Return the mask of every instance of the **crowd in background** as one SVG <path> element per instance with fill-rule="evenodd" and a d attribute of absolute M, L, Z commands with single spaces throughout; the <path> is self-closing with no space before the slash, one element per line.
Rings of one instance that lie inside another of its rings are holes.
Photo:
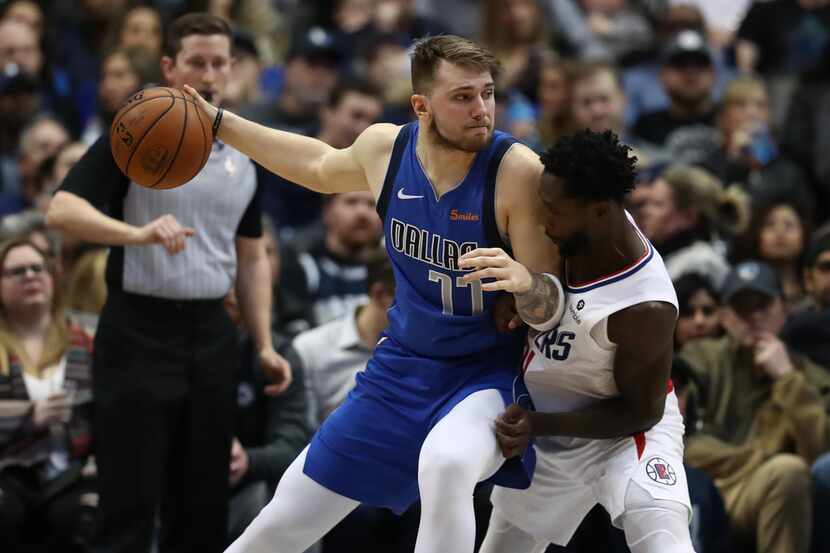
<path fill-rule="evenodd" d="M 142 86 L 159 81 L 165 25 L 181 13 L 206 10 L 232 23 L 235 61 L 224 107 L 269 127 L 299 132 L 344 149 L 372 122 L 411 122 L 408 48 L 417 37 L 451 32 L 473 38 L 495 52 L 503 67 L 496 81 L 497 125 L 540 152 L 572 130 L 615 131 L 638 156 L 639 182 L 627 209 L 662 256 L 680 297 L 674 380 L 687 419 L 687 468 L 695 512 L 691 526 L 697 551 L 830 552 L 825 519 L 830 515 L 830 100 L 830 0 L 218 0 L 6 0 L 0 3 L 0 318 L 0 538 L 30 551 L 87 551 L 97 503 L 90 384 L 91 341 L 106 294 L 104 279 L 107 251 L 47 228 L 44 217 L 53 193 L 88 146 L 107 130 L 123 99 Z M 267 253 L 272 267 L 274 345 L 292 362 L 296 383 L 280 396 L 266 397 L 250 337 L 241 331 L 236 426 L 228 477 L 233 492 L 228 539 L 233 540 L 269 499 L 281 473 L 305 445 L 313 431 L 345 397 L 377 342 L 395 291 L 390 265 L 381 248 L 382 228 L 371 192 L 353 192 L 323 198 L 259 167 Z M 417 505 L 401 518 L 381 509 L 359 508 L 315 547 L 325 552 L 362 550 L 412 551 L 418 518 Z M 627 550 L 601 512 L 594 512 L 570 546 L 570 551 Z M 64 371 L 62 390 L 37 389 L 29 380 L 50 370 Z M 486 487 L 475 498 L 482 537 L 489 507 Z M 241 325 L 234 294 L 225 299 L 231 318 Z"/>

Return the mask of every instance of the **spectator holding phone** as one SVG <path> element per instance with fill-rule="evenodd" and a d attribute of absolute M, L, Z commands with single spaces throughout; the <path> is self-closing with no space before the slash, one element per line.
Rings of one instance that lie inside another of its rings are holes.
<path fill-rule="evenodd" d="M 770 129 L 771 112 L 769 95 L 764 82 L 755 77 L 743 76 L 735 78 L 727 87 L 716 121 L 721 137 L 720 148 L 711 153 L 701 164 L 725 183 L 739 182 L 755 199 L 786 194 L 808 204 L 813 203 L 814 195 L 801 168 L 781 153 Z"/>
<path fill-rule="evenodd" d="M 43 551 L 79 552 L 87 550 L 97 496 L 90 473 L 90 434 L 92 337 L 63 315 L 53 268 L 45 253 L 27 239 L 18 239 L 0 245 L 0 534 L 5 551 L 40 551 L 33 546 L 43 547 Z M 42 530 L 35 535 L 24 530 L 31 520 L 39 520 Z"/>

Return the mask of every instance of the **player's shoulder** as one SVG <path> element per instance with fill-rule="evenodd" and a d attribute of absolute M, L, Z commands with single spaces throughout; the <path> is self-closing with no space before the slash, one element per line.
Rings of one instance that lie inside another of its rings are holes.
<path fill-rule="evenodd" d="M 627 344 L 633 347 L 644 347 L 653 340 L 666 334 L 673 335 L 673 331 L 676 320 L 677 312 L 675 306 L 665 301 L 655 299 L 636 303 L 611 314 L 608 320 L 608 334 L 610 339 L 619 345 Z"/>
<path fill-rule="evenodd" d="M 507 151 L 501 161 L 500 174 L 507 174 L 512 177 L 519 176 L 530 176 L 537 177 L 541 174 L 543 167 L 539 155 L 526 145 L 520 142 L 516 142 Z"/>
<path fill-rule="evenodd" d="M 369 126 L 361 133 L 355 141 L 353 147 L 363 153 L 375 154 L 385 152 L 390 152 L 398 135 L 402 126 L 389 123 L 377 123 Z"/>

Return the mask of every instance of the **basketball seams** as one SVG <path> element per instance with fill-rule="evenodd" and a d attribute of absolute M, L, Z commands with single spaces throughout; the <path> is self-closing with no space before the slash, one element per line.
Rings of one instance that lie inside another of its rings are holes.
<path fill-rule="evenodd" d="M 171 104 L 149 125 L 141 137 L 135 145 L 128 159 L 123 172 L 129 175 L 129 167 L 134 155 L 140 148 L 142 142 L 155 126 L 175 105 L 175 96 L 167 90 L 166 91 L 170 96 L 171 100 Z M 163 98 L 161 95 L 159 98 Z"/>
<path fill-rule="evenodd" d="M 179 97 L 172 93 L 173 99 L 173 103 L 175 106 L 176 100 L 185 100 L 184 109 L 184 118 L 182 123 L 180 136 L 177 147 L 166 169 L 159 179 L 150 187 L 155 189 L 165 178 L 174 164 L 177 158 L 182 145 L 183 144 L 185 135 L 187 131 L 188 113 L 187 103 L 182 92 L 182 97 Z"/>
<path fill-rule="evenodd" d="M 198 104 L 179 90 L 171 87 L 159 87 L 155 89 L 145 89 L 149 96 L 123 106 L 124 112 L 118 114 L 110 128 L 110 147 L 116 162 L 123 163 L 122 171 L 131 181 L 151 189 L 161 189 L 174 188 L 192 180 L 202 171 L 212 152 L 213 143 L 210 122 Z M 171 153 L 170 162 L 163 169 L 163 174 L 149 185 L 133 180 L 132 173 L 143 182 L 157 173 L 144 163 L 151 162 L 156 165 Z M 135 107 L 160 98 L 170 99 L 169 105 L 158 104 L 142 108 L 134 118 L 126 117 Z M 177 124 L 181 126 L 176 149 L 169 149 L 175 139 L 175 128 Z M 184 115 L 169 112 L 178 108 L 176 101 L 183 101 Z M 197 122 L 190 121 L 188 102 L 192 105 Z M 197 142 L 196 135 L 200 132 L 203 140 L 202 145 Z M 190 166 L 192 174 L 188 175 L 183 172 Z M 201 154 L 201 159 L 194 159 Z M 135 158 L 136 165 L 131 164 Z"/>

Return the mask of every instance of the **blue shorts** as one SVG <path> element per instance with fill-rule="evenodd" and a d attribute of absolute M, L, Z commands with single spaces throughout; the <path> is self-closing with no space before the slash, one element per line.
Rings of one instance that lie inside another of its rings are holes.
<path fill-rule="evenodd" d="M 501 392 L 505 405 L 517 401 L 528 407 L 528 395 L 519 375 L 520 355 L 495 354 L 474 359 L 455 360 L 423 358 L 403 349 L 390 338 L 386 338 L 377 347 L 365 370 L 357 375 L 357 382 L 344 403 L 329 416 L 312 439 L 304 466 L 304 473 L 328 489 L 365 504 L 388 508 L 400 514 L 419 498 L 418 461 L 421 447 L 429 431 L 456 405 L 472 393 L 486 389 L 495 389 Z M 488 481 L 502 486 L 523 489 L 529 487 L 535 465 L 535 451 L 529 446 L 523 457 L 507 460 Z"/>

